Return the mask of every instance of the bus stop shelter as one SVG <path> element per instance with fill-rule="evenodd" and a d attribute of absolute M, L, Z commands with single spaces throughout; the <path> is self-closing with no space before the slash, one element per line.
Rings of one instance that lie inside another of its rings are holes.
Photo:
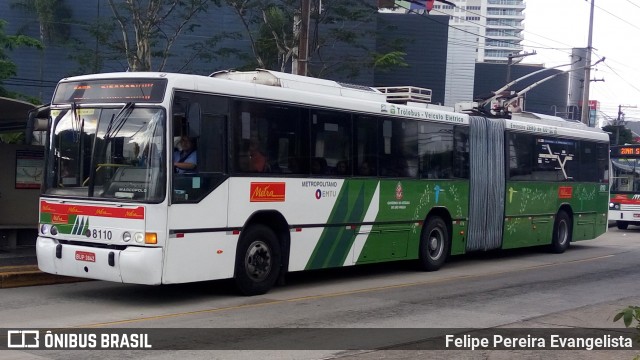
<path fill-rule="evenodd" d="M 27 123 L 30 111 L 36 108 L 36 106 L 25 101 L 0 97 L 0 133 L 15 132 L 25 131 L 27 127 Z"/>
<path fill-rule="evenodd" d="M 37 107 L 25 101 L 0 97 L 0 134 L 24 132 L 26 140 L 25 144 L 9 144 L 0 142 L 0 165 L 4 174 L 0 177 L 0 249 L 11 251 L 21 244 L 29 244 L 36 241 L 30 239 L 38 223 L 37 213 L 41 176 L 32 176 L 27 182 L 23 182 L 23 178 L 34 171 L 40 171 L 44 169 L 36 169 L 43 164 L 43 147 L 31 145 L 31 135 Z"/>

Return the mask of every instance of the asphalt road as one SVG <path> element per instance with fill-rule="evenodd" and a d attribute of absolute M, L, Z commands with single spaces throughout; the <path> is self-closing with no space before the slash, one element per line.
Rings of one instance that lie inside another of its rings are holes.
<path fill-rule="evenodd" d="M 640 251 L 640 227 L 624 231 L 613 229 L 596 240 L 575 243 L 564 255 L 551 254 L 539 249 L 493 252 L 456 257 L 435 273 L 418 272 L 406 262 L 289 275 L 286 286 L 276 288 L 266 295 L 254 297 L 239 297 L 230 281 L 221 281 L 158 287 L 115 284 L 98 281 L 0 290 L 0 322 L 2 328 L 176 328 L 176 337 L 190 329 L 235 328 L 270 329 L 256 333 L 259 338 L 229 339 L 256 349 L 265 349 L 259 341 L 280 342 L 283 348 L 305 347 L 304 342 L 276 328 L 299 328 L 316 329 L 318 333 L 311 333 L 313 351 L 290 350 L 214 351 L 183 350 L 125 351 L 8 351 L 0 354 L 0 359 L 74 359 L 139 358 L 168 359 L 183 358 L 258 359 L 323 359 L 327 358 L 376 359 L 452 358 L 469 359 L 537 358 L 588 359 L 633 358 L 639 351 L 544 351 L 524 350 L 480 351 L 424 350 L 419 341 L 411 347 L 394 338 L 394 330 L 383 334 L 389 336 L 384 345 L 393 350 L 330 350 L 332 338 L 323 329 L 337 328 L 358 329 L 354 332 L 337 332 L 338 336 L 352 336 L 372 339 L 380 335 L 369 329 L 454 328 L 622 328 L 622 324 L 613 322 L 614 314 L 626 305 L 640 305 L 640 269 L 638 262 Z M 232 337 L 237 334 L 229 330 L 227 334 L 215 333 L 211 336 Z"/>

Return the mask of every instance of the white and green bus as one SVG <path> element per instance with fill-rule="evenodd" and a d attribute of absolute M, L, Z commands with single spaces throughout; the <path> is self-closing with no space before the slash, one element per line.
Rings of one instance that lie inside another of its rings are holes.
<path fill-rule="evenodd" d="M 386 101 L 389 95 L 397 102 L 398 94 L 385 94 L 377 89 L 263 70 L 251 72 L 221 72 L 206 76 L 164 73 L 116 73 L 81 76 L 60 80 L 52 101 L 45 178 L 40 204 L 40 227 L 37 245 L 38 268 L 49 273 L 137 284 L 168 284 L 234 278 L 242 294 L 265 294 L 283 274 L 290 272 L 400 260 L 416 260 L 426 270 L 438 270 L 449 256 L 474 251 L 544 245 L 560 254 L 574 241 L 596 238 L 606 231 L 608 203 L 608 135 L 602 131 L 556 118 L 531 114 L 518 114 L 504 120 L 432 109 L 420 103 L 397 104 Z M 193 145 L 181 148 L 186 137 Z"/>

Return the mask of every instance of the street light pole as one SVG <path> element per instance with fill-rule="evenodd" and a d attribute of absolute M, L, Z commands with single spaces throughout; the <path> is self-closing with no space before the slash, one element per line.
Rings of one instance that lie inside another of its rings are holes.
<path fill-rule="evenodd" d="M 583 123 L 589 125 L 589 101 L 590 75 L 591 60 L 592 46 L 593 26 L 594 10 L 594 5 L 595 0 L 591 0 L 590 13 L 590 17 L 588 37 L 588 42 L 586 54 L 586 58 L 585 65 L 586 63 L 583 90 L 581 120 Z"/>

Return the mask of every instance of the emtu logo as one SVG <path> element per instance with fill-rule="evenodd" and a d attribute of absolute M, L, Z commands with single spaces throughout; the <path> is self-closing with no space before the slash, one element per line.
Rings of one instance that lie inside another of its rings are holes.
<path fill-rule="evenodd" d="M 39 330 L 7 330 L 7 348 L 39 348 Z"/>

